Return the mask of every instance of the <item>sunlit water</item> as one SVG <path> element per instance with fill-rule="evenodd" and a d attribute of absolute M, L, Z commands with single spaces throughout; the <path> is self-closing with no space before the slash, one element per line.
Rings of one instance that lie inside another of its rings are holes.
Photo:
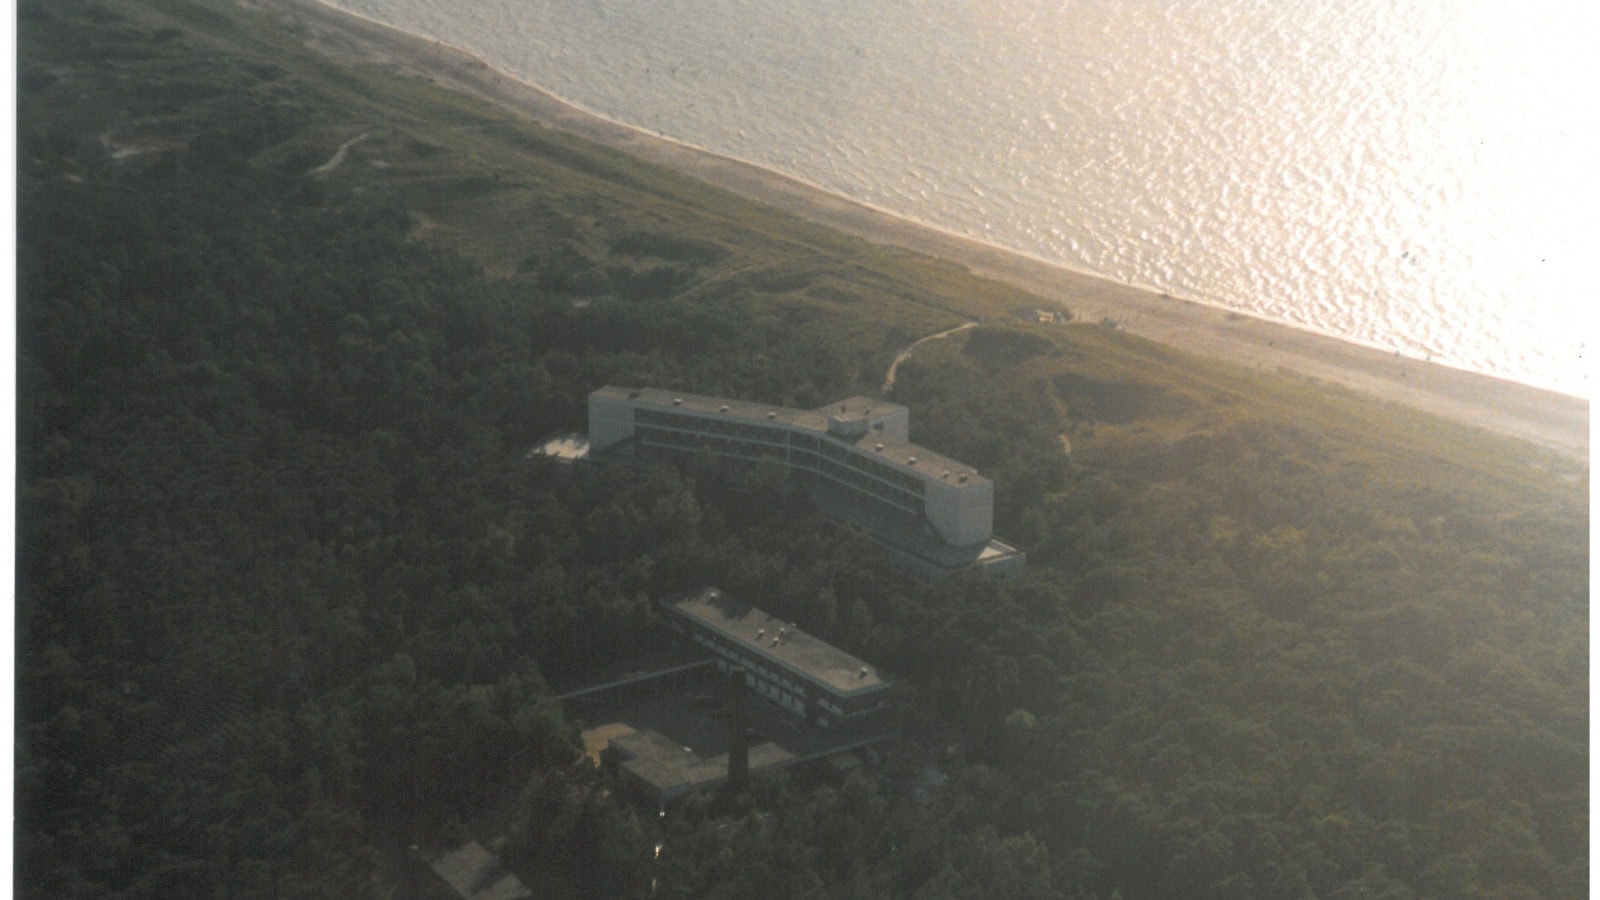
<path fill-rule="evenodd" d="M 339 6 L 469 50 L 490 65 L 608 117 L 797 176 L 821 187 L 954 231 L 1060 263 L 1458 366 L 1587 396 L 1586 312 L 1596 299 L 1576 255 L 1595 241 L 1583 188 L 1591 181 L 1589 56 L 1577 4 L 1471 0 L 1070 0 L 872 0 L 589 0 L 336 0 Z"/>

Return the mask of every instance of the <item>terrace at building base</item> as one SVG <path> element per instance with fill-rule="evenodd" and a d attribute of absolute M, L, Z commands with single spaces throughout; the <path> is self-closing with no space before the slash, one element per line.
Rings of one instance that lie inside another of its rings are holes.
<path fill-rule="evenodd" d="M 659 805 L 677 800 L 694 793 L 722 788 L 729 783 L 729 754 L 702 756 L 655 731 L 626 729 L 613 735 L 600 755 L 602 763 L 618 772 L 625 790 L 641 800 Z M 748 771 L 754 776 L 780 770 L 795 762 L 795 755 L 771 742 L 764 742 L 748 748 Z"/>

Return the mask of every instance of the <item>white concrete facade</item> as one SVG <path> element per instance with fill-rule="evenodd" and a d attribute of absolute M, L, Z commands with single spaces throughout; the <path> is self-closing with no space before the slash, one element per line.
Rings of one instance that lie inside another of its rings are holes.
<path fill-rule="evenodd" d="M 596 391 L 588 397 L 589 446 L 595 450 L 603 450 L 633 437 L 633 405 L 625 399 Z"/>
<path fill-rule="evenodd" d="M 989 540 L 992 535 L 993 509 L 993 483 L 986 480 L 975 485 L 956 484 L 930 479 L 927 484 L 924 497 L 925 511 L 931 525 L 952 546 L 964 546 Z"/>

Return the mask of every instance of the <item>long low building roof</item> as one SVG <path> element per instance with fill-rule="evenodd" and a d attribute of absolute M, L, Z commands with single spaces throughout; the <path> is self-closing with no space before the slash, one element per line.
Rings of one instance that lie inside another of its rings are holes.
<path fill-rule="evenodd" d="M 873 691 L 890 685 L 875 668 L 856 657 L 800 630 L 760 609 L 729 597 L 716 588 L 706 589 L 664 601 L 667 606 L 715 631 L 733 643 L 741 645 L 757 658 L 763 657 L 846 696 Z"/>
<path fill-rule="evenodd" d="M 629 757 L 619 764 L 669 799 L 686 791 L 714 785 L 727 779 L 729 759 L 726 753 L 711 757 L 702 757 L 653 730 L 630 730 L 611 739 L 610 746 L 620 749 Z M 770 741 L 748 747 L 747 755 L 748 772 L 755 773 L 768 768 L 785 765 L 794 759 L 793 754 Z"/>
<path fill-rule="evenodd" d="M 829 404 L 816 410 L 806 410 L 657 389 L 606 386 L 595 390 L 595 394 L 665 411 L 687 411 L 705 416 L 722 417 L 754 423 L 779 423 L 825 435 L 829 434 L 829 417 L 865 418 L 903 411 L 903 406 L 859 396 Z M 864 437 L 841 442 L 855 447 L 859 453 L 880 459 L 894 467 L 930 480 L 943 480 L 959 486 L 975 486 L 989 482 L 974 467 L 920 446 L 874 430 L 868 430 Z"/>
<path fill-rule="evenodd" d="M 608 385 L 594 391 L 599 395 L 628 401 L 637 405 L 709 414 L 723 414 L 730 417 L 755 421 L 777 421 L 819 432 L 827 432 L 827 417 L 820 412 L 813 410 L 800 410 L 779 406 L 651 388 L 631 388 Z"/>

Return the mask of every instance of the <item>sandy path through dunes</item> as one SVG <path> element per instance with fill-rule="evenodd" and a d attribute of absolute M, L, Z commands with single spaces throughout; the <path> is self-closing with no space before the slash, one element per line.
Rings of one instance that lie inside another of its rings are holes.
<path fill-rule="evenodd" d="M 677 142 L 588 113 L 489 67 L 468 53 L 308 0 L 277 0 L 265 7 L 290 16 L 306 30 L 310 44 L 342 61 L 385 64 L 429 78 L 440 85 L 478 95 L 536 121 L 624 151 L 867 240 L 900 247 L 963 264 L 976 273 L 1014 284 L 1070 309 L 1076 318 L 1096 321 L 1109 317 L 1132 333 L 1200 355 L 1254 367 L 1288 370 L 1461 422 L 1533 441 L 1577 458 L 1588 459 L 1588 404 L 1586 400 L 1409 358 L 1313 332 L 1188 301 L 1056 265 L 908 220 L 757 166 Z"/>

